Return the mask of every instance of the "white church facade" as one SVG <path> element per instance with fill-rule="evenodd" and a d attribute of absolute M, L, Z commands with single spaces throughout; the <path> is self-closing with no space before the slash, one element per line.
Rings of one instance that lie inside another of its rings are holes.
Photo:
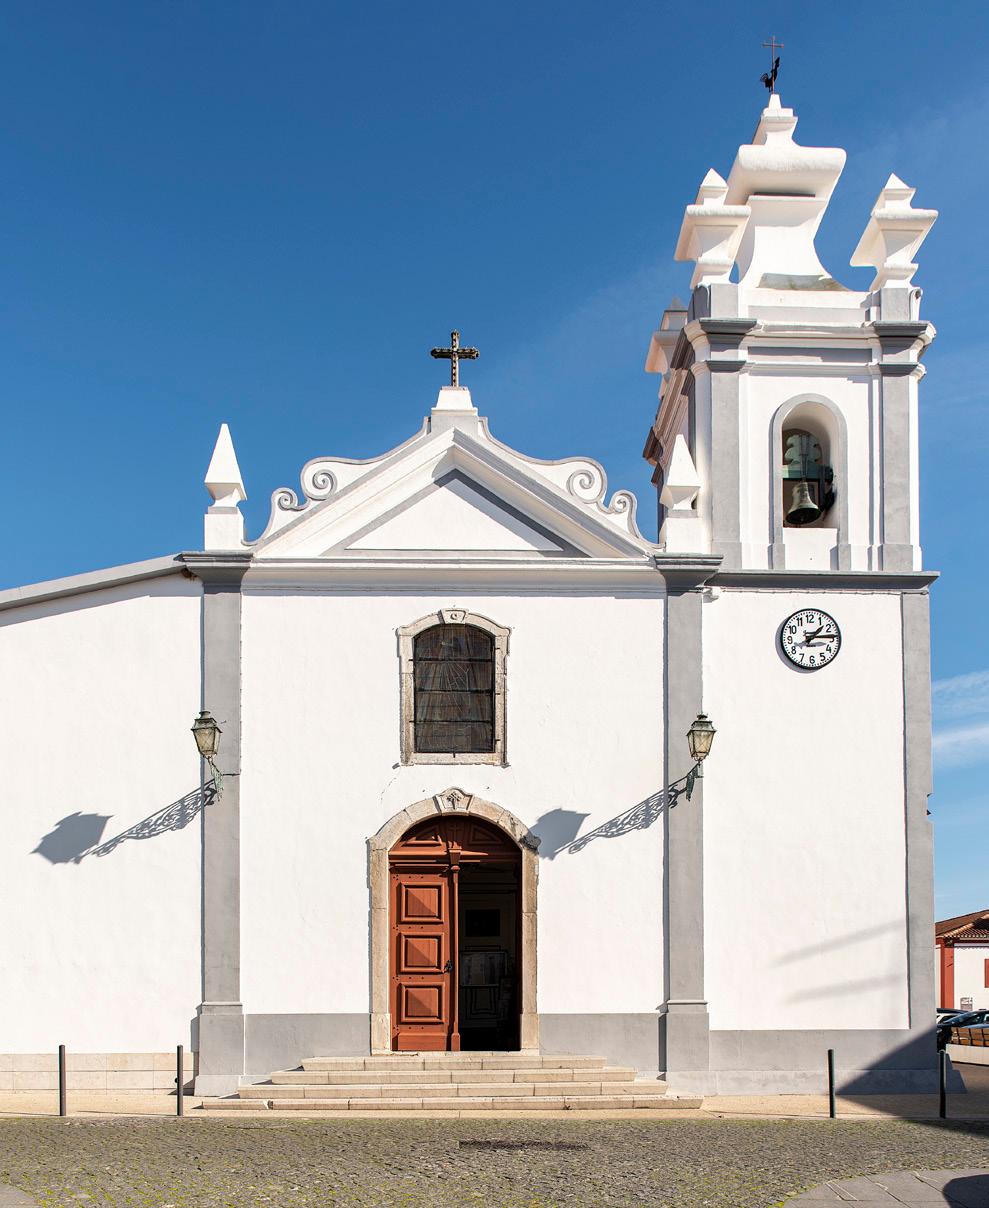
<path fill-rule="evenodd" d="M 202 550 L 0 593 L 6 805 L 0 859 L 7 898 L 0 1050 L 7 1054 L 164 1052 L 183 1042 L 195 1052 L 197 1091 L 221 1095 L 308 1057 L 447 1050 L 598 1054 L 685 1092 L 819 1091 L 828 1048 L 836 1049 L 840 1084 L 854 1091 L 930 1088 L 935 1083 L 928 601 L 919 537 L 917 389 L 933 327 L 920 316 L 914 256 L 936 217 L 894 176 L 880 194 L 851 262 L 875 268 L 870 289 L 845 289 L 819 263 L 813 240 L 846 159 L 843 150 L 798 146 L 793 115 L 774 94 L 726 179 L 711 170 L 685 213 L 676 257 L 694 263 L 689 304 L 668 309 L 649 346 L 646 369 L 660 375 L 660 405 L 644 446 L 660 499 L 658 543 L 640 533 L 630 492 L 610 494 L 600 465 L 585 456 L 542 462 L 499 443 L 463 385 L 445 386 L 417 433 L 368 462 L 326 455 L 304 465 L 300 491 L 275 490 L 266 531 L 247 540 L 239 507 L 246 494 L 229 433 L 223 428 L 205 482 L 212 496 Z M 199 710 L 220 725 L 217 789 L 188 732 Z M 718 731 L 698 778 L 686 734 L 702 713 Z"/>

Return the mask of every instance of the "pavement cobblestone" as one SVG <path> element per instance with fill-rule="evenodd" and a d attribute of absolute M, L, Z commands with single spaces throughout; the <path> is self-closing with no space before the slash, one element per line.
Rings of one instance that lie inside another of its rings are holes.
<path fill-rule="evenodd" d="M 21 1189 L 49 1208 L 235 1208 L 372 1208 L 774 1208 L 823 1183 L 877 1172 L 989 1166 L 989 1124 L 952 1122 L 683 1119 L 657 1120 L 414 1120 L 98 1119 L 0 1118 L 0 1181 Z"/>

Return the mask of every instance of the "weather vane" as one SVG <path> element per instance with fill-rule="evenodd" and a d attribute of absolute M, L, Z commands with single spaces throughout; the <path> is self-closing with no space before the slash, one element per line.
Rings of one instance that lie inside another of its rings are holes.
<path fill-rule="evenodd" d="M 473 360 L 478 358 L 479 352 L 477 348 L 470 347 L 464 348 L 460 347 L 460 333 L 456 330 L 451 333 L 451 348 L 433 348 L 430 353 L 431 357 L 438 359 L 449 359 L 451 363 L 451 387 L 459 387 L 459 359 Z"/>
<path fill-rule="evenodd" d="M 775 35 L 771 35 L 770 41 L 762 44 L 763 48 L 770 48 L 770 71 L 762 74 L 761 81 L 769 91 L 771 95 L 775 94 L 775 86 L 780 64 L 780 57 L 776 54 L 777 50 L 784 50 L 784 43 L 776 41 Z"/>

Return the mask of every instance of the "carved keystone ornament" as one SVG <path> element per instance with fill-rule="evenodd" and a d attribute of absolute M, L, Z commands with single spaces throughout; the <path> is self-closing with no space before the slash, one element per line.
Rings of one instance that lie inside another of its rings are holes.
<path fill-rule="evenodd" d="M 439 812 L 445 812 L 453 810 L 468 810 L 473 797 L 458 788 L 452 787 L 433 797 Z"/>

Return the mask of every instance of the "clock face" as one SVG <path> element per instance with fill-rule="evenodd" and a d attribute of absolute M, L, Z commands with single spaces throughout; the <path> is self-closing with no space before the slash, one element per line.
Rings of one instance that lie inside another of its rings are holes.
<path fill-rule="evenodd" d="M 783 624 L 780 637 L 782 650 L 787 659 L 800 668 L 817 670 L 827 665 L 838 655 L 841 644 L 841 634 L 837 623 L 829 614 L 818 609 L 808 608 L 792 614 Z"/>

